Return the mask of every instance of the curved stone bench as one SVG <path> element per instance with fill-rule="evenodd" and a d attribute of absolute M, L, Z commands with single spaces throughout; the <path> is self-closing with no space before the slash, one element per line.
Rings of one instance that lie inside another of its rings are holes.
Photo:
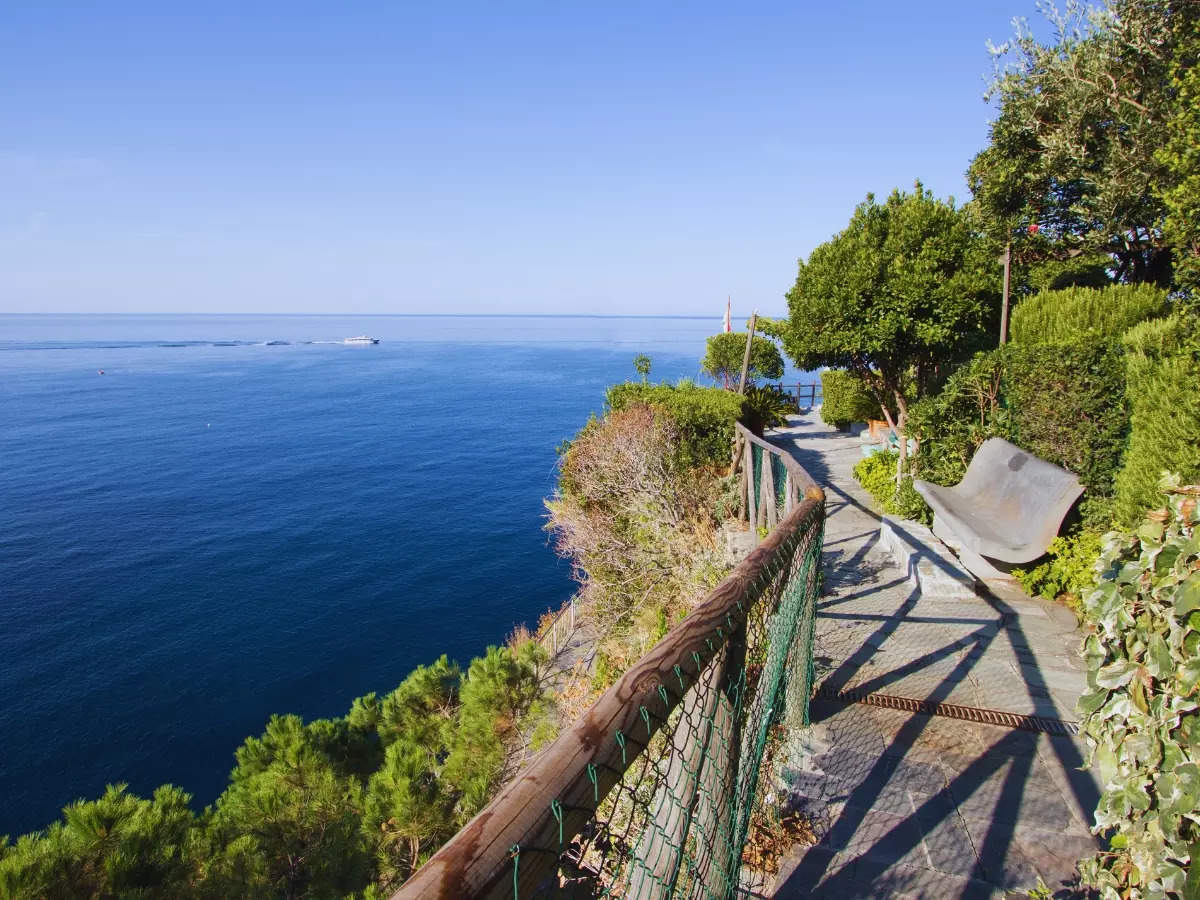
<path fill-rule="evenodd" d="M 1076 475 L 1030 454 L 1001 438 L 990 438 L 979 447 L 960 483 L 950 488 L 918 480 L 913 485 L 936 513 L 932 532 L 957 551 L 964 565 L 980 578 L 1008 577 L 1008 568 L 1033 561 L 1045 553 L 1050 542 L 1057 536 L 1062 520 L 1083 491 Z"/>

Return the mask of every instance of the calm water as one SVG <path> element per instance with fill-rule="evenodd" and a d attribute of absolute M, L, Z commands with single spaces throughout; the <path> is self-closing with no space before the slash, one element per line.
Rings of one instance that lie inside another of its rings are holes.
<path fill-rule="evenodd" d="M 546 544 L 542 499 L 553 490 L 556 446 L 600 408 L 604 386 L 633 375 L 632 357 L 642 351 L 653 356 L 655 379 L 696 375 L 705 336 L 718 330 L 719 319 L 351 317 L 0 316 L 0 835 L 44 826 L 72 798 L 96 796 L 108 782 L 124 781 L 143 794 L 170 780 L 206 804 L 222 790 L 237 745 L 277 711 L 309 718 L 344 714 L 355 695 L 392 689 L 412 667 L 445 652 L 463 662 L 571 594 L 569 569 Z M 373 348 L 321 343 L 363 333 L 383 339 Z"/>

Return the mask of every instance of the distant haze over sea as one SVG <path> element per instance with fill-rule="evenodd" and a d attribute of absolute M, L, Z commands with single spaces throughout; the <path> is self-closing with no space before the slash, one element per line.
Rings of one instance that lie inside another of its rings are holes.
<path fill-rule="evenodd" d="M 355 695 L 392 690 L 414 666 L 446 653 L 463 662 L 565 600 L 574 589 L 569 568 L 549 547 L 542 501 L 555 487 L 555 448 L 601 408 L 605 386 L 634 376 L 633 356 L 648 353 L 656 380 L 697 375 L 705 337 L 720 330 L 720 309 L 709 318 L 29 315 L 0 317 L 0 680 L 0 835 L 43 827 L 72 799 L 97 796 L 107 783 L 125 781 L 140 794 L 171 781 L 209 804 L 224 785 L 237 745 L 276 712 L 314 717 L 343 715 Z M 377 346 L 346 346 L 336 342 L 362 333 L 382 339 Z"/>

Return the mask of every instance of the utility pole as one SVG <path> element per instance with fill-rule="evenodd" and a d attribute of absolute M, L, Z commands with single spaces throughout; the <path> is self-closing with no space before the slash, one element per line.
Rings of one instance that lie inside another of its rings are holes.
<path fill-rule="evenodd" d="M 738 393 L 744 395 L 746 385 L 751 354 L 752 343 L 756 327 L 757 316 L 757 312 L 755 309 L 751 317 L 748 328 L 747 339 L 745 348 Z"/>
<path fill-rule="evenodd" d="M 1000 328 L 1000 344 L 1005 345 L 1007 340 L 1010 282 L 1011 258 L 1011 238 L 1006 243 L 1004 254 L 1002 258 L 1003 264 L 1003 287 L 1002 310 Z"/>

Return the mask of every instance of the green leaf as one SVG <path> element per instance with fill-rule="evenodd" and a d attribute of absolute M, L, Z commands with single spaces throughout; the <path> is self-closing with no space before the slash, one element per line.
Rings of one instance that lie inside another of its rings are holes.
<path fill-rule="evenodd" d="M 1195 610 L 1200 609 L 1200 572 L 1196 572 L 1186 579 L 1177 590 L 1174 611 L 1177 617 L 1182 618 Z"/>
<path fill-rule="evenodd" d="M 1136 534 L 1144 544 L 1157 544 L 1161 543 L 1164 530 L 1164 526 L 1160 523 L 1152 521 L 1147 521 L 1137 529 Z"/>
<path fill-rule="evenodd" d="M 1176 681 L 1181 692 L 1189 695 L 1200 681 L 1200 658 L 1194 657 L 1181 664 L 1177 673 Z"/>
<path fill-rule="evenodd" d="M 1096 674 L 1096 682 L 1100 687 L 1112 689 L 1121 687 L 1129 682 L 1137 671 L 1138 665 L 1128 660 L 1120 659 L 1098 670 Z"/>
<path fill-rule="evenodd" d="M 1088 717 L 1102 706 L 1108 698 L 1109 692 L 1105 688 L 1100 690 L 1090 691 L 1082 695 L 1077 702 L 1076 707 L 1078 714 L 1082 717 Z"/>
<path fill-rule="evenodd" d="M 1167 677 L 1174 671 L 1175 666 L 1166 642 L 1160 634 L 1155 634 L 1150 637 L 1147 645 L 1146 664 L 1148 670 L 1152 676 L 1159 679 Z"/>

